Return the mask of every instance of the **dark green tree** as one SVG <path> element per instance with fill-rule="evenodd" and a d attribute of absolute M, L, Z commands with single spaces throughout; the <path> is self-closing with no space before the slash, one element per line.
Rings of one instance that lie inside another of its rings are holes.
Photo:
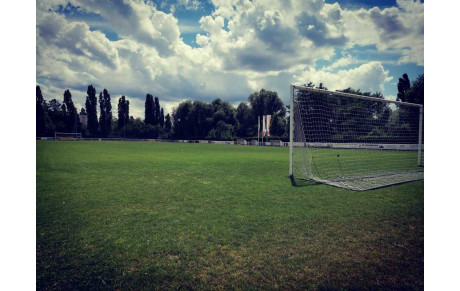
<path fill-rule="evenodd" d="M 236 111 L 231 104 L 220 99 L 216 99 L 210 104 L 200 101 L 193 101 L 188 100 L 180 103 L 173 111 L 172 117 L 174 126 L 174 137 L 181 139 L 233 139 L 236 137 L 236 133 L 238 122 L 236 118 Z"/>
<path fill-rule="evenodd" d="M 47 110 L 47 114 L 50 119 L 50 123 L 52 124 L 52 129 L 51 127 L 49 134 L 53 136 L 55 131 L 61 132 L 65 131 L 65 123 L 64 114 L 62 110 L 62 105 L 57 99 L 53 99 L 49 101 Z"/>
<path fill-rule="evenodd" d="M 158 138 L 159 135 L 163 133 L 161 128 L 157 125 L 154 126 L 150 124 L 145 124 L 140 118 L 136 118 L 130 117 L 130 119 L 129 124 L 123 127 L 123 135 L 127 137 L 128 138 L 135 138 L 139 139 L 148 138 Z"/>
<path fill-rule="evenodd" d="M 278 96 L 277 92 L 265 90 L 264 88 L 259 91 L 252 94 L 247 98 L 251 106 L 254 116 L 272 115 L 278 112 L 280 116 L 284 117 L 286 113 L 285 107 L 282 101 Z"/>
<path fill-rule="evenodd" d="M 118 128 L 120 131 L 124 127 L 129 124 L 129 100 L 126 99 L 125 96 L 123 96 L 119 99 L 118 104 Z"/>
<path fill-rule="evenodd" d="M 147 126 L 151 127 L 151 125 L 147 125 L 139 118 L 130 121 L 127 125 L 123 127 L 123 134 L 128 138 L 136 138 L 138 139 L 145 138 L 145 131 Z"/>
<path fill-rule="evenodd" d="M 67 126 L 68 120 L 68 114 L 66 105 L 64 103 L 61 105 L 61 109 L 63 118 L 63 122 L 64 126 L 62 131 L 64 132 L 68 132 Z"/>
<path fill-rule="evenodd" d="M 50 119 L 50 124 L 53 124 L 52 125 L 49 132 L 50 135 L 54 135 L 55 131 L 59 132 L 63 132 L 66 131 L 65 120 L 65 106 L 62 104 L 56 99 L 53 99 L 49 101 L 47 109 L 47 114 Z M 64 107 L 64 112 L 63 109 L 63 105 Z"/>
<path fill-rule="evenodd" d="M 160 115 L 161 113 L 159 99 L 160 98 L 156 97 L 154 99 L 154 121 L 153 125 L 155 125 L 159 124 Z"/>
<path fill-rule="evenodd" d="M 100 111 L 100 115 L 99 122 L 101 134 L 102 137 L 107 137 L 111 134 L 112 130 L 112 108 L 110 95 L 106 89 L 105 89 L 100 93 L 99 97 Z"/>
<path fill-rule="evenodd" d="M 335 104 L 331 115 L 329 111 L 325 118 L 329 118 L 329 123 L 324 120 L 324 125 L 331 127 L 333 123 L 333 129 L 322 129 L 334 134 L 331 138 L 339 141 L 354 142 L 359 142 L 369 140 L 384 142 L 385 140 L 384 127 L 388 120 L 388 105 L 384 103 L 351 98 L 328 98 L 328 102 Z M 383 99 L 383 95 L 379 92 L 374 93 L 368 92 L 362 92 L 358 89 L 347 88 L 341 92 L 359 95 L 368 96 Z"/>
<path fill-rule="evenodd" d="M 238 121 L 238 125 L 237 136 L 242 138 L 249 137 L 257 135 L 257 118 L 252 113 L 251 109 L 246 102 L 241 102 L 238 106 L 236 112 L 236 117 Z"/>
<path fill-rule="evenodd" d="M 209 132 L 207 136 L 208 139 L 219 140 L 232 140 L 236 137 L 234 135 L 235 127 L 230 124 L 226 123 L 222 120 L 219 120 L 213 127 Z"/>
<path fill-rule="evenodd" d="M 193 105 L 192 101 L 188 100 L 182 102 L 173 110 L 172 117 L 174 125 L 174 137 L 180 139 L 185 139 L 190 136 L 190 132 L 194 133 L 194 124 L 191 123 L 192 117 Z"/>
<path fill-rule="evenodd" d="M 393 133 L 396 132 L 406 136 L 406 140 L 410 140 L 417 143 L 417 135 L 412 134 L 410 138 L 408 137 L 409 133 L 416 133 L 419 126 L 418 122 L 420 109 L 416 107 L 398 106 L 398 109 L 392 114 L 390 123 L 389 124 L 389 131 Z M 420 104 L 424 105 L 424 75 L 419 75 L 415 81 L 411 85 L 407 74 L 403 74 L 402 78 L 399 79 L 398 86 L 398 94 L 397 101 Z"/>
<path fill-rule="evenodd" d="M 328 90 L 325 86 L 324 88 L 322 81 L 320 84 L 316 89 L 327 90 Z"/>
<path fill-rule="evenodd" d="M 145 124 L 153 125 L 155 124 L 155 120 L 154 103 L 153 97 L 151 94 L 147 94 L 146 96 L 145 107 L 145 118 L 144 120 Z"/>
<path fill-rule="evenodd" d="M 49 112 L 54 112 L 52 111 L 56 112 L 60 111 L 62 108 L 61 109 L 61 104 L 57 99 L 53 99 L 51 100 L 50 100 L 48 104 L 48 108 Z"/>
<path fill-rule="evenodd" d="M 95 137 L 98 133 L 98 127 L 99 127 L 97 115 L 97 104 L 96 89 L 91 85 L 89 85 L 87 91 L 87 95 L 85 104 L 87 116 L 87 129 L 90 135 Z"/>
<path fill-rule="evenodd" d="M 78 115 L 77 110 L 72 100 L 72 96 L 69 90 L 64 91 L 64 102 L 66 110 L 66 130 L 69 132 L 77 132 L 78 130 L 79 119 Z"/>
<path fill-rule="evenodd" d="M 273 137 L 283 138 L 287 138 L 286 126 L 287 120 L 279 115 L 279 113 L 275 113 L 272 117 L 270 129 L 270 135 Z"/>
<path fill-rule="evenodd" d="M 169 113 L 168 113 L 165 118 L 165 120 L 164 129 L 165 133 L 169 135 L 171 132 L 172 126 L 171 117 Z"/>
<path fill-rule="evenodd" d="M 410 81 L 407 74 L 406 73 L 404 74 L 403 75 L 401 79 L 400 77 L 397 86 L 398 91 L 397 96 L 397 100 L 400 101 L 407 102 L 408 96 L 407 96 L 411 88 L 410 87 Z"/>
<path fill-rule="evenodd" d="M 47 127 L 47 107 L 46 102 L 43 97 L 39 86 L 36 86 L 36 135 L 37 137 L 46 135 Z"/>
<path fill-rule="evenodd" d="M 164 115 L 164 111 L 163 108 L 161 108 L 159 122 L 160 127 L 163 128 L 164 128 L 164 121 L 165 123 L 164 117 L 165 119 Z"/>
<path fill-rule="evenodd" d="M 407 74 L 403 74 L 402 78 L 399 78 L 397 100 L 404 102 L 420 104 L 424 105 L 424 74 L 418 76 L 417 79 L 410 84 L 409 78 L 408 78 Z"/>
<path fill-rule="evenodd" d="M 202 101 L 193 101 L 193 108 L 190 114 L 190 122 L 194 125 L 191 133 L 189 138 L 198 139 L 204 139 L 213 125 L 213 121 L 214 111 L 212 105 Z"/>
<path fill-rule="evenodd" d="M 254 123 L 257 127 L 257 117 L 265 115 L 272 115 L 272 125 L 275 120 L 274 117 L 276 113 L 276 122 L 283 122 L 278 120 L 278 116 L 279 118 L 284 119 L 286 112 L 286 108 L 281 100 L 278 96 L 277 92 L 261 89 L 260 91 L 252 94 L 247 98 L 251 106 L 252 113 L 254 117 Z M 277 133 L 281 133 L 283 131 L 277 127 L 275 130 Z M 255 135 L 257 134 L 257 130 L 255 130 Z M 271 128 L 271 135 L 273 135 Z"/>
<path fill-rule="evenodd" d="M 410 96 L 410 100 L 414 103 L 424 105 L 424 74 L 418 76 L 416 80 L 412 83 L 412 86 Z"/>
<path fill-rule="evenodd" d="M 236 133 L 238 122 L 236 118 L 236 111 L 230 103 L 226 101 L 222 101 L 221 99 L 216 99 L 211 103 L 214 111 L 213 120 L 213 125 L 206 138 L 210 139 L 225 140 L 231 140 L 236 137 Z"/>

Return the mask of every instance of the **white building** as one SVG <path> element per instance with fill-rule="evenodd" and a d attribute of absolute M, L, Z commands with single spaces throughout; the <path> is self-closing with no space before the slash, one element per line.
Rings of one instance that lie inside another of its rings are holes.
<path fill-rule="evenodd" d="M 87 128 L 87 123 L 88 123 L 87 119 L 87 115 L 84 115 L 80 114 L 79 117 L 80 121 L 82 125 L 82 128 L 85 128 L 83 129 Z"/>

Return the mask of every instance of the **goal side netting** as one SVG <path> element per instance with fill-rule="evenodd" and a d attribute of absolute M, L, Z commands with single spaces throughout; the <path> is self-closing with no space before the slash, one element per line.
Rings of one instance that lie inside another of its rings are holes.
<path fill-rule="evenodd" d="M 423 105 L 407 103 L 378 98 L 291 85 L 290 156 L 290 175 L 297 179 L 305 179 L 349 189 L 362 191 L 405 182 L 424 179 L 423 162 Z"/>

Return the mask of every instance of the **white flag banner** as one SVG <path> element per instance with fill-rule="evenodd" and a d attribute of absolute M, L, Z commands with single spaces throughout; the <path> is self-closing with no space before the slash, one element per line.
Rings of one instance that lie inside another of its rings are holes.
<path fill-rule="evenodd" d="M 270 136 L 270 129 L 271 119 L 271 115 L 267 115 L 266 118 L 266 136 Z"/>
<path fill-rule="evenodd" d="M 266 133 L 266 117 L 264 114 L 262 117 L 262 137 L 264 137 Z"/>

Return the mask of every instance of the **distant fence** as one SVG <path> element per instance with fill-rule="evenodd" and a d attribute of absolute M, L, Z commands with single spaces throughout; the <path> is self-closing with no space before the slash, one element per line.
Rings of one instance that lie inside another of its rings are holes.
<path fill-rule="evenodd" d="M 37 137 L 36 140 L 55 141 L 53 140 L 68 141 L 114 141 L 137 142 L 160 142 L 183 143 L 205 144 L 228 145 L 238 145 L 261 146 L 289 147 L 289 142 L 284 142 L 280 140 L 273 140 L 266 142 L 259 142 L 256 140 L 247 141 L 239 138 L 237 141 L 225 141 L 203 140 L 185 140 L 163 139 L 144 139 L 110 138 L 77 138 L 67 137 L 63 138 L 47 137 Z M 292 143 L 294 147 L 306 147 L 323 148 L 346 149 L 375 149 L 386 150 L 413 151 L 417 150 L 417 145 L 413 144 L 379 144 L 357 143 L 317 143 L 296 142 Z"/>
<path fill-rule="evenodd" d="M 287 142 L 283 142 L 279 140 L 270 141 L 266 142 L 258 142 L 257 140 L 253 140 L 247 141 L 243 139 L 239 139 L 235 141 L 226 141 L 204 140 L 185 140 L 163 139 L 142 139 L 120 138 L 78 138 L 68 137 L 64 138 L 46 137 L 37 137 L 36 140 L 52 141 L 56 140 L 63 141 L 115 141 L 138 142 L 160 142 L 183 143 L 211 144 L 222 145 L 250 145 L 287 147 L 290 144 Z"/>

